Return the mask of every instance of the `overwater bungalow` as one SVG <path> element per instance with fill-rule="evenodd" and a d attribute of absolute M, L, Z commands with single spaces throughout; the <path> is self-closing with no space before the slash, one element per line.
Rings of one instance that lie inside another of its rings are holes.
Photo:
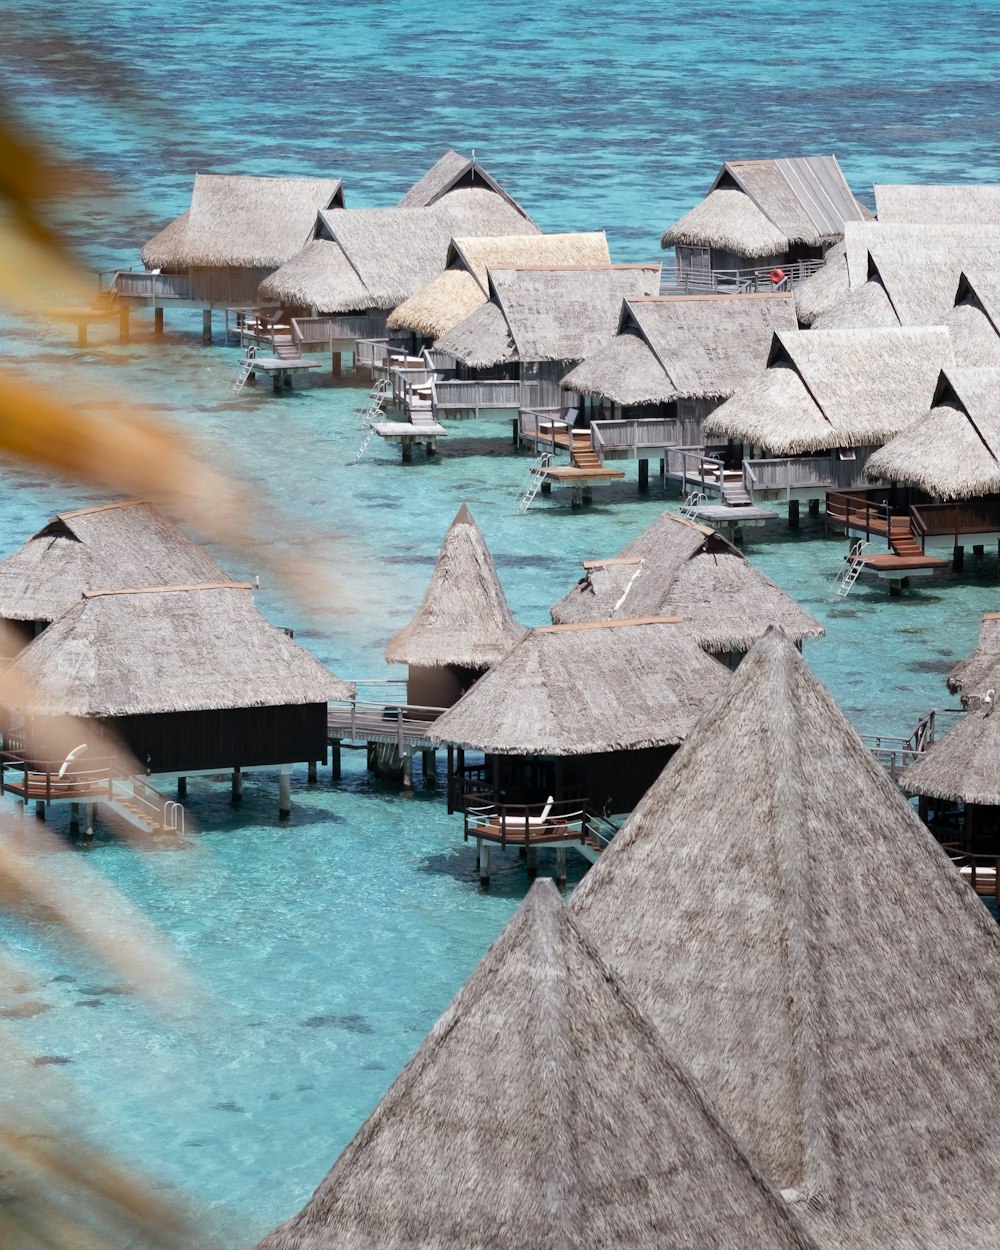
<path fill-rule="evenodd" d="M 203 308 L 203 338 L 211 340 L 212 309 L 253 308 L 258 304 L 258 289 L 262 280 L 302 249 L 320 212 L 344 207 L 343 187 L 340 178 L 289 178 L 196 174 L 190 208 L 156 234 L 141 250 L 146 272 L 120 271 L 115 278 L 115 296 L 126 317 L 130 307 L 153 307 L 156 331 L 162 331 L 164 308 Z"/>
<path fill-rule="evenodd" d="M 947 684 L 950 692 L 959 694 L 964 707 L 979 707 L 985 702 L 992 703 L 992 694 L 987 702 L 986 696 L 991 691 L 1000 690 L 1000 613 L 988 612 L 983 615 L 976 649 L 953 668 L 948 677 Z"/>
<path fill-rule="evenodd" d="M 39 785 L 56 769 L 39 761 L 32 751 L 55 719 L 70 717 L 92 724 L 87 766 L 101 754 L 100 744 L 109 734 L 122 743 L 147 774 L 233 771 L 235 793 L 240 792 L 242 771 L 324 761 L 327 756 L 327 701 L 350 698 L 354 689 L 297 645 L 286 630 L 269 625 L 254 605 L 250 584 L 226 582 L 90 590 L 19 653 L 8 669 L 15 682 L 4 709 L 6 735 L 22 742 L 25 765 Z M 286 767 L 281 771 L 280 806 L 287 814 L 289 774 Z"/>
<path fill-rule="evenodd" d="M 128 500 L 59 513 L 18 550 L 0 563 L 0 658 L 12 658 L 50 623 L 79 602 L 82 594 L 89 590 L 225 581 L 227 576 L 207 552 L 145 501 Z"/>
<path fill-rule="evenodd" d="M 772 623 L 779 623 L 799 648 L 805 639 L 824 635 L 823 626 L 761 572 L 737 548 L 713 530 L 674 513 L 666 512 L 611 559 L 584 561 L 585 576 L 550 610 L 553 624 L 675 614 L 683 618 L 683 626 L 705 651 L 733 668 Z"/>
<path fill-rule="evenodd" d="M 980 184 L 948 185 L 923 184 L 875 184 L 874 191 L 877 217 L 880 222 L 931 225 L 946 225 L 963 224 L 975 226 L 1000 226 L 1000 186 Z"/>
<path fill-rule="evenodd" d="M 570 908 L 592 932 L 604 955 L 819 1242 L 833 1250 L 994 1249 L 1000 1218 L 1000 1195 L 994 1181 L 1000 1154 L 1000 1099 L 995 1078 L 1000 1049 L 1000 931 L 790 642 L 775 628 L 756 645 L 571 899 Z"/>
<path fill-rule="evenodd" d="M 464 811 L 465 837 L 477 841 L 481 876 L 489 877 L 489 844 L 573 846 L 591 859 L 601 844 L 594 842 L 599 816 L 630 811 L 700 715 L 719 695 L 728 677 L 726 668 L 701 650 L 677 617 L 648 617 L 550 626 L 531 630 L 432 725 L 430 739 L 448 747 L 449 809 Z M 466 752 L 481 753 L 482 762 L 467 764 Z"/>
<path fill-rule="evenodd" d="M 766 370 L 706 418 L 706 440 L 732 440 L 731 466 L 740 465 L 746 492 L 755 500 L 787 501 L 790 521 L 797 520 L 800 500 L 808 500 L 813 512 L 827 493 L 866 486 L 863 469 L 869 454 L 927 412 L 941 369 L 955 364 L 948 332 L 941 327 L 776 332 Z M 687 476 L 683 485 L 712 493 L 713 480 Z"/>
<path fill-rule="evenodd" d="M 592 444 L 602 462 L 626 458 L 643 462 L 655 457 L 700 463 L 706 445 L 702 426 L 707 415 L 765 368 L 775 331 L 797 329 L 793 298 L 788 292 L 721 296 L 691 295 L 626 298 L 621 312 L 617 336 L 567 374 L 561 381 L 563 389 L 580 397 L 583 421 L 590 427 Z"/>
<path fill-rule="evenodd" d="M 387 323 L 389 334 L 403 332 L 420 340 L 434 341 L 489 300 L 488 270 L 521 267 L 572 266 L 589 268 L 610 267 L 611 258 L 604 232 L 586 233 L 548 234 L 461 238 L 453 239 L 448 250 L 446 268 L 391 313 Z"/>
<path fill-rule="evenodd" d="M 406 208 L 421 208 L 431 206 L 453 191 L 468 189 L 487 190 L 502 198 L 523 217 L 528 218 L 525 210 L 476 159 L 474 150 L 470 157 L 449 149 L 407 191 L 398 202 L 397 207 Z"/>
<path fill-rule="evenodd" d="M 526 632 L 512 616 L 486 543 L 467 506 L 463 504 L 446 534 L 421 606 L 412 620 L 390 640 L 385 652 L 387 662 L 408 664 L 407 704 L 427 709 L 430 714 L 452 706 L 484 672 L 504 657 Z"/>
<path fill-rule="evenodd" d="M 698 291 L 741 291 L 793 286 L 821 268 L 826 251 L 843 237 L 846 222 L 868 220 L 872 215 L 853 195 L 833 155 L 726 162 L 719 171 L 705 199 L 666 230 L 661 239 L 662 248 L 675 248 L 676 269 L 668 278 L 680 289 Z"/>
<path fill-rule="evenodd" d="M 563 1250 L 570 1244 L 578 1250 L 687 1250 L 694 1246 L 725 1250 L 819 1250 L 815 1243 L 743 1149 L 607 966 L 583 927 L 571 917 L 550 881 L 539 881 L 301 1211 L 260 1242 L 256 1250 L 336 1250 L 408 1250 L 419 1245 L 444 1250 Z"/>

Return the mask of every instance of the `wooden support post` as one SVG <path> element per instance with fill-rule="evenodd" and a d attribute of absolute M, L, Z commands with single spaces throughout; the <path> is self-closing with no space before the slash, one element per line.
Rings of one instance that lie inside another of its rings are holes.
<path fill-rule="evenodd" d="M 640 491 L 644 491 L 648 490 L 649 466 L 648 458 L 638 459 L 638 487 Z"/>
<path fill-rule="evenodd" d="M 408 439 L 405 438 L 401 440 L 401 455 L 403 464 L 412 462 L 412 442 Z"/>
<path fill-rule="evenodd" d="M 516 417 L 512 419 L 512 445 L 516 448 L 520 446 L 519 431 L 519 418 Z"/>
<path fill-rule="evenodd" d="M 891 578 L 889 582 L 889 592 L 891 597 L 899 596 L 902 591 L 902 579 Z"/>
<path fill-rule="evenodd" d="M 128 344 L 130 336 L 130 308 L 128 304 L 119 304 L 119 343 Z"/>
<path fill-rule="evenodd" d="M 86 347 L 88 343 L 88 325 L 86 321 L 82 319 L 77 322 L 78 338 L 78 347 Z"/>
<path fill-rule="evenodd" d="M 558 885 L 565 885 L 567 879 L 566 856 L 566 848 L 561 846 L 556 848 L 556 881 Z"/>
<path fill-rule="evenodd" d="M 162 337 L 164 332 L 164 311 L 163 307 L 154 307 L 154 334 L 158 337 Z"/>
<path fill-rule="evenodd" d="M 36 800 L 35 805 L 35 811 L 36 819 L 43 821 L 45 820 L 45 811 L 46 805 L 44 800 Z"/>
<path fill-rule="evenodd" d="M 797 528 L 799 525 L 799 500 L 789 500 L 788 505 L 788 523 L 790 528 Z"/>
<path fill-rule="evenodd" d="M 436 783 L 436 750 L 432 749 L 422 749 L 422 773 L 425 784 L 432 784 Z"/>
<path fill-rule="evenodd" d="M 488 886 L 490 878 L 491 856 L 491 844 L 481 839 L 477 839 L 478 867 L 481 886 Z"/>
<path fill-rule="evenodd" d="M 342 376 L 343 368 L 343 360 L 341 351 L 332 351 L 332 376 L 339 378 Z"/>
<path fill-rule="evenodd" d="M 340 780 L 342 771 L 341 748 L 341 744 L 340 740 L 335 740 L 332 745 L 331 758 L 331 780 Z"/>
<path fill-rule="evenodd" d="M 454 749 L 452 745 L 448 743 L 447 750 L 447 779 L 446 783 L 447 791 L 446 801 L 447 815 L 454 814 L 453 793 L 455 786 Z"/>
<path fill-rule="evenodd" d="M 212 341 L 212 313 L 211 309 L 204 309 L 203 313 L 202 344 L 210 344 Z"/>
<path fill-rule="evenodd" d="M 811 517 L 818 517 L 820 502 L 819 498 L 815 498 L 808 501 L 808 512 Z"/>
<path fill-rule="evenodd" d="M 16 802 L 17 815 L 19 824 L 23 827 L 25 819 L 26 800 L 18 799 Z"/>
<path fill-rule="evenodd" d="M 537 847 L 533 846 L 526 847 L 526 862 L 527 872 L 530 879 L 534 879 L 537 874 Z"/>
<path fill-rule="evenodd" d="M 69 807 L 69 831 L 71 835 L 78 835 L 80 830 L 80 803 L 72 802 Z"/>
<path fill-rule="evenodd" d="M 409 750 L 405 750 L 402 757 L 402 780 L 404 788 L 412 788 L 412 754 Z"/>
<path fill-rule="evenodd" d="M 962 571 L 964 564 L 964 546 L 956 545 L 953 550 L 953 555 L 952 566 L 954 571 L 958 572 Z"/>
<path fill-rule="evenodd" d="M 552 489 L 552 483 L 551 479 L 543 479 L 540 490 L 543 495 L 551 495 Z"/>
<path fill-rule="evenodd" d="M 243 776 L 240 768 L 236 767 L 233 771 L 232 776 L 232 802 L 236 803 L 240 802 L 243 796 Z"/>
<path fill-rule="evenodd" d="M 972 549 L 974 557 L 982 558 L 984 554 L 984 546 L 981 544 L 975 544 Z"/>
<path fill-rule="evenodd" d="M 307 768 L 307 780 L 309 784 L 314 784 L 317 782 L 318 772 L 318 766 L 316 761 L 309 761 Z"/>
<path fill-rule="evenodd" d="M 287 390 L 292 389 L 292 374 L 286 370 L 281 370 L 283 388 Z"/>
<path fill-rule="evenodd" d="M 84 837 L 88 840 L 92 840 L 94 835 L 94 822 L 95 806 L 92 802 L 84 805 Z"/>
<path fill-rule="evenodd" d="M 429 438 L 426 444 L 426 453 L 428 457 L 433 457 L 437 451 L 437 440 L 434 438 Z"/>
<path fill-rule="evenodd" d="M 660 466 L 659 475 L 662 483 L 665 483 L 666 477 L 667 463 L 665 458 L 660 458 Z"/>
<path fill-rule="evenodd" d="M 279 820 L 286 820 L 290 818 L 291 812 L 291 772 L 283 770 L 279 774 Z"/>
<path fill-rule="evenodd" d="M 582 486 L 582 502 L 586 504 L 591 503 L 593 498 L 591 485 L 589 483 Z"/>
<path fill-rule="evenodd" d="M 187 794 L 187 776 L 179 776 L 177 780 L 177 793 L 179 798 L 184 798 Z"/>

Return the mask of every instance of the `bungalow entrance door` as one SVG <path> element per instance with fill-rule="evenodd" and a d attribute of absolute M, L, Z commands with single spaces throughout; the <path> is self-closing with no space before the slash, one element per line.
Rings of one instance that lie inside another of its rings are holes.
<path fill-rule="evenodd" d="M 677 285 L 686 290 L 710 290 L 712 286 L 711 261 L 711 251 L 708 247 L 678 246 L 676 250 L 676 267 Z"/>
<path fill-rule="evenodd" d="M 539 362 L 535 361 L 522 362 L 521 371 L 521 407 L 530 410 L 538 410 L 540 403 L 540 394 L 541 384 Z"/>

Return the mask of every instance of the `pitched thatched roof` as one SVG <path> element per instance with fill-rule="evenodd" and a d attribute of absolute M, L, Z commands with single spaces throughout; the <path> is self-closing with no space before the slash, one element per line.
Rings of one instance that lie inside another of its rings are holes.
<path fill-rule="evenodd" d="M 256 609 L 249 584 L 227 583 L 90 591 L 23 650 L 9 669 L 33 689 L 30 706 L 14 709 L 40 715 L 106 717 L 220 709 L 307 704 L 351 697 L 354 689 L 313 658 L 279 628 L 270 625 Z"/>
<path fill-rule="evenodd" d="M 147 268 L 180 268 L 204 266 L 275 268 L 296 254 L 307 242 L 319 211 L 344 204 L 341 179 L 287 178 L 196 174 L 190 209 L 151 239 L 142 250 L 142 259 Z"/>
<path fill-rule="evenodd" d="M 848 276 L 845 242 L 841 241 L 829 249 L 825 255 L 823 267 L 797 286 L 794 293 L 796 311 L 800 323 L 805 326 L 811 326 L 817 318 L 840 303 L 850 291 Z"/>
<path fill-rule="evenodd" d="M 960 693 L 963 703 L 972 706 L 978 706 L 989 689 L 1000 690 L 1000 613 L 988 612 L 983 615 L 976 649 L 954 667 L 948 677 L 948 688 L 953 693 Z"/>
<path fill-rule="evenodd" d="M 945 735 L 902 774 L 901 783 L 907 793 L 975 805 L 1000 806 L 1000 718 L 994 715 L 996 692 L 1000 687 L 992 687 L 994 693 L 989 704 L 982 702 L 983 689 L 979 698 Z"/>
<path fill-rule="evenodd" d="M 975 368 L 1000 368 L 1000 269 L 982 269 L 967 267 L 960 277 L 954 306 L 944 318 L 942 323 L 949 330 L 957 363 L 962 367 Z"/>
<path fill-rule="evenodd" d="M 834 156 L 727 162 L 717 176 L 708 197 L 666 231 L 661 240 L 662 247 L 689 245 L 715 248 L 753 259 L 780 255 L 796 244 L 815 246 L 831 244 L 842 236 L 845 221 L 865 219 L 869 214 L 853 197 Z"/>
<path fill-rule="evenodd" d="M 384 656 L 390 662 L 436 667 L 450 665 L 471 669 L 485 669 L 506 655 L 526 631 L 512 617 L 486 542 L 467 507 L 463 504 L 446 534 L 428 587 L 416 616 L 390 640 Z"/>
<path fill-rule="evenodd" d="M 392 312 L 387 323 L 389 330 L 405 330 L 436 337 L 460 322 L 488 300 L 488 269 L 522 266 L 561 266 L 608 267 L 611 263 L 605 234 L 595 233 L 523 235 L 454 239 L 449 248 L 448 267 Z"/>
<path fill-rule="evenodd" d="M 847 330 L 815 330 L 776 333 L 768 370 L 709 415 L 705 423 L 705 435 L 735 438 L 782 456 L 838 447 L 880 445 L 926 413 L 941 369 L 955 364 L 947 331 L 941 328 L 899 328 L 891 329 Z"/>
<path fill-rule="evenodd" d="M 17 551 L 0 563 L 0 620 L 52 621 L 78 602 L 85 590 L 221 581 L 227 576 L 207 552 L 144 501 L 131 500 L 66 512 L 55 517 Z"/>
<path fill-rule="evenodd" d="M 873 454 L 865 464 L 865 475 L 874 481 L 885 480 L 914 486 L 945 501 L 1000 494 L 1000 369 L 953 369 L 943 370 L 929 414 L 906 429 Z"/>
<path fill-rule="evenodd" d="M 978 259 L 980 264 L 991 263 L 984 258 L 1000 255 L 1000 226 L 950 225 L 933 225 L 872 221 L 848 223 L 845 229 L 845 244 L 850 288 L 860 286 L 868 280 L 870 270 L 869 255 L 874 251 L 937 253 L 952 253 Z"/>
<path fill-rule="evenodd" d="M 706 704 L 718 695 L 727 678 L 727 669 L 700 650 L 678 619 L 658 617 L 553 626 L 529 631 L 511 651 L 433 724 L 434 739 L 494 754 L 568 756 L 670 745 L 682 741 Z"/>
<path fill-rule="evenodd" d="M 398 203 L 397 207 L 410 208 L 428 207 L 438 202 L 445 196 L 456 190 L 469 189 L 485 189 L 503 198 L 518 214 L 527 219 L 527 213 L 473 157 L 466 157 L 452 150 L 448 150 L 407 192 Z"/>
<path fill-rule="evenodd" d="M 702 648 L 713 653 L 748 650 L 773 623 L 780 623 L 794 642 L 824 634 L 823 627 L 753 565 L 737 548 L 716 532 L 667 511 L 608 562 L 587 561 L 585 578 L 550 610 L 554 624 L 677 613 Z"/>
<path fill-rule="evenodd" d="M 375 308 L 394 308 L 444 269 L 450 242 L 455 236 L 537 234 L 539 230 L 503 197 L 485 189 L 454 190 L 428 207 L 402 207 L 346 210 L 320 214 L 317 237 L 260 285 L 260 299 L 295 306 L 315 307 L 323 312 L 345 312 Z"/>
<path fill-rule="evenodd" d="M 655 294 L 659 290 L 660 266 L 647 264 L 589 268 L 567 267 L 523 268 L 489 271 L 490 301 L 436 340 L 436 348 L 473 367 L 484 367 L 510 360 L 581 360 L 614 338 L 620 320 L 623 298 Z"/>
<path fill-rule="evenodd" d="M 618 335 L 563 378 L 562 386 L 577 393 L 597 395 L 623 405 L 667 402 L 679 398 L 725 398 L 764 369 L 775 330 L 796 328 L 794 301 L 787 292 L 721 296 L 656 296 L 626 300 Z"/>
<path fill-rule="evenodd" d="M 1000 1205 L 995 1179 L 1000 1153 L 1000 1102 L 995 1077 L 1000 1055 L 1000 931 L 787 639 L 774 629 L 757 644 L 574 895 L 570 904 L 636 997 L 779 1188 L 796 1190 L 796 1206 L 822 1243 L 833 1248 L 994 1250 Z"/>
<path fill-rule="evenodd" d="M 636 1250 L 743 1249 L 808 1250 L 815 1245 L 751 1161 L 606 966 L 597 947 L 564 907 L 551 880 L 536 881 L 524 902 L 301 1212 L 259 1243 L 257 1250 L 396 1250 L 418 1247 L 494 1250 L 604 1250 L 612 1246 Z"/>
<path fill-rule="evenodd" d="M 1000 185 L 967 185 L 875 184 L 876 216 L 882 222 L 934 225 L 941 224 L 1000 225 Z"/>

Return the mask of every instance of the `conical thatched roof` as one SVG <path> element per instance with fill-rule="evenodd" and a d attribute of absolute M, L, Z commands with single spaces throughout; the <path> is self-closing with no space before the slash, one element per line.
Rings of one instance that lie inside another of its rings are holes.
<path fill-rule="evenodd" d="M 824 635 L 823 627 L 753 565 L 737 548 L 716 532 L 667 511 L 608 562 L 587 561 L 585 578 L 550 610 L 554 624 L 677 613 L 703 650 L 718 654 L 732 650 L 747 651 L 773 623 L 780 623 L 794 641 Z"/>
<path fill-rule="evenodd" d="M 421 606 L 413 620 L 393 637 L 386 648 L 385 657 L 389 662 L 436 667 L 450 665 L 471 669 L 485 669 L 505 656 L 525 632 L 512 616 L 484 538 L 467 507 L 463 504 L 446 534 Z"/>
<path fill-rule="evenodd" d="M 55 517 L 17 551 L 0 563 L 0 620 L 51 621 L 79 602 L 82 593 L 87 590 L 227 580 L 226 575 L 208 553 L 146 502 L 133 500 L 65 512 Z"/>
<path fill-rule="evenodd" d="M 660 265 L 617 265 L 598 268 L 556 267 L 489 270 L 490 301 L 439 338 L 435 347 L 472 367 L 486 367 L 510 360 L 582 360 L 612 339 L 619 325 L 624 298 L 655 294 L 659 291 Z"/>
<path fill-rule="evenodd" d="M 400 1250 L 421 1247 L 492 1250 L 647 1250 L 815 1250 L 814 1243 L 760 1173 L 605 965 L 597 948 L 563 905 L 551 881 L 536 881 L 527 898 L 301 1212 L 259 1243 L 257 1250 Z"/>
<path fill-rule="evenodd" d="M 397 207 L 428 207 L 438 202 L 446 195 L 456 190 L 469 189 L 484 189 L 501 197 L 523 217 L 527 219 L 527 213 L 473 157 L 466 157 L 453 150 L 448 150 L 407 192 L 398 203 Z"/>
<path fill-rule="evenodd" d="M 839 447 L 879 445 L 919 419 L 928 409 L 941 368 L 955 365 L 947 330 L 940 328 L 897 328 L 858 330 L 816 330 L 776 333 L 768 370 L 709 415 L 704 426 L 706 436 L 732 438 L 782 456 Z"/>
<path fill-rule="evenodd" d="M 276 268 L 298 252 L 307 242 L 319 211 L 344 204 L 341 179 L 289 178 L 196 174 L 190 209 L 151 239 L 142 250 L 142 259 L 147 268 L 180 268 L 204 266 Z"/>
<path fill-rule="evenodd" d="M 489 299 L 488 269 L 522 266 L 583 266 L 588 268 L 609 267 L 611 262 L 605 234 L 597 233 L 521 235 L 454 239 L 449 248 L 448 267 L 392 312 L 387 323 L 389 330 L 406 330 L 437 337 L 472 313 Z"/>
<path fill-rule="evenodd" d="M 1000 225 L 1000 185 L 965 185 L 875 184 L 876 214 L 880 222 L 932 225 L 939 224 Z"/>
<path fill-rule="evenodd" d="M 529 631 L 506 656 L 433 723 L 434 739 L 494 754 L 568 756 L 673 745 L 683 740 L 707 703 L 716 697 L 727 680 L 727 669 L 703 652 L 674 616 L 553 626 Z"/>
<path fill-rule="evenodd" d="M 981 690 L 979 698 L 948 732 L 902 774 L 901 783 L 907 793 L 975 805 L 1000 806 L 1000 717 L 993 715 L 1000 686 L 996 686 L 988 704 L 982 700 L 989 690 Z"/>
<path fill-rule="evenodd" d="M 597 395 L 623 405 L 667 402 L 679 398 L 727 398 L 765 367 L 775 330 L 794 330 L 797 325 L 793 299 L 787 292 L 721 296 L 657 296 L 626 299 L 618 335 L 566 376 L 561 385 L 580 394 Z M 637 338 L 646 348 L 644 356 L 636 348 Z"/>
<path fill-rule="evenodd" d="M 995 1083 L 1000 1054 L 1000 931 L 788 640 L 775 628 L 755 647 L 572 898 L 571 908 L 593 934 L 612 965 L 779 1188 L 796 1191 L 798 1209 L 824 1245 L 862 1250 L 994 1250 L 1000 1218 L 1000 1098 Z"/>
<path fill-rule="evenodd" d="M 260 285 L 260 299 L 292 306 L 315 307 L 322 312 L 345 312 L 376 308 L 392 309 L 444 270 L 450 242 L 455 236 L 537 234 L 539 230 L 502 196 L 482 188 L 453 191 L 427 207 L 402 207 L 342 210 L 320 214 L 316 237 Z"/>
<path fill-rule="evenodd" d="M 962 703 L 977 707 L 989 689 L 1000 690 L 1000 613 L 988 612 L 983 615 L 976 649 L 953 668 L 948 677 L 948 689 L 953 693 L 961 693 Z"/>
<path fill-rule="evenodd" d="M 14 709 L 42 716 L 111 717 L 216 709 L 307 704 L 349 698 L 355 689 L 314 659 L 282 630 L 269 624 L 256 609 L 249 584 L 225 583 L 90 591 L 24 649 L 9 668 L 32 689 L 31 705 Z"/>
<path fill-rule="evenodd" d="M 796 286 L 794 294 L 796 310 L 799 321 L 803 326 L 810 326 L 823 314 L 839 304 L 850 291 L 848 276 L 845 242 L 841 241 L 829 249 L 825 255 L 823 266 L 815 273 Z"/>
<path fill-rule="evenodd" d="M 854 198 L 833 155 L 784 159 L 727 162 L 719 173 L 707 198 L 666 231 L 661 240 L 663 248 L 679 245 L 703 246 L 728 251 L 751 260 L 784 254 L 793 244 L 828 245 L 841 237 L 846 221 L 862 220 L 870 215 Z"/>
<path fill-rule="evenodd" d="M 1000 369 L 953 369 L 943 370 L 929 415 L 907 428 L 871 456 L 864 466 L 865 475 L 872 481 L 884 480 L 912 485 L 944 501 L 1000 494 Z"/>

